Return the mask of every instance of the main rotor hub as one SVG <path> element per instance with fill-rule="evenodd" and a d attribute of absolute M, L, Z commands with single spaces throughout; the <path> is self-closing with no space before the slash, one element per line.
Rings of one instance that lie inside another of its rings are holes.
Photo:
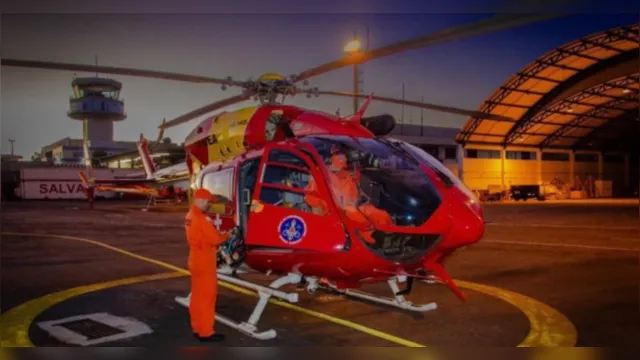
<path fill-rule="evenodd" d="M 280 74 L 274 73 L 267 73 L 262 75 L 256 80 L 248 80 L 245 87 L 245 94 L 252 96 L 262 104 L 268 104 L 281 103 L 287 95 L 294 95 L 296 91 L 296 87 L 291 80 Z M 278 95 L 282 95 L 282 100 L 278 102 Z"/>

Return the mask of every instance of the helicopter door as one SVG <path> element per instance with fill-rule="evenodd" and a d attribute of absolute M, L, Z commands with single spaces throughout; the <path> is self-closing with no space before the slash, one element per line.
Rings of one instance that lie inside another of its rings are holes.
<path fill-rule="evenodd" d="M 248 159 L 241 163 L 238 170 L 238 179 L 237 188 L 238 200 L 237 204 L 238 208 L 238 221 L 240 236 L 244 237 L 247 232 L 247 228 L 250 205 L 257 181 L 260 162 L 261 158 L 257 156 L 256 158 Z"/>
<path fill-rule="evenodd" d="M 345 244 L 346 235 L 333 203 L 329 201 L 320 213 L 309 205 L 306 195 L 311 194 L 305 189 L 312 178 L 316 182 L 317 194 L 323 199 L 329 199 L 329 191 L 326 187 L 321 171 L 311 158 L 294 146 L 274 143 L 267 145 L 260 161 L 259 181 L 254 192 L 248 222 L 248 230 L 246 242 L 250 247 L 277 249 L 294 249 L 314 251 L 335 251 Z"/>

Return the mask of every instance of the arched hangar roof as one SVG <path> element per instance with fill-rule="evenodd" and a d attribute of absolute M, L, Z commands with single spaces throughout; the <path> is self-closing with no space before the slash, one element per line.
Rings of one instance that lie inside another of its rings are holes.
<path fill-rule="evenodd" d="M 630 151 L 640 149 L 639 95 L 640 41 L 638 24 L 616 28 L 590 35 L 555 49 L 542 56 L 513 76 L 492 94 L 480 108 L 481 111 L 511 117 L 514 121 L 501 121 L 470 118 L 456 137 L 457 142 L 465 145 L 478 144 L 509 146 L 523 146 L 539 148 L 587 149 L 603 151 L 616 150 Z"/>

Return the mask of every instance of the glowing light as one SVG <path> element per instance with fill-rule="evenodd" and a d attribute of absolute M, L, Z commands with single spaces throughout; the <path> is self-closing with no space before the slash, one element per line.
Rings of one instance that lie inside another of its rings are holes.
<path fill-rule="evenodd" d="M 359 52 L 361 48 L 361 44 L 359 40 L 358 39 L 354 39 L 345 45 L 344 50 L 347 53 L 354 53 Z"/>
<path fill-rule="evenodd" d="M 632 91 L 628 89 L 624 89 L 623 92 L 624 93 L 626 94 L 631 92 Z"/>

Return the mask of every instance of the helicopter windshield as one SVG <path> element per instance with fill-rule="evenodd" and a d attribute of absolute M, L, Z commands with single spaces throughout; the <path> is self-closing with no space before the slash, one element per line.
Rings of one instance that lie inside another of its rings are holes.
<path fill-rule="evenodd" d="M 347 215 L 350 219 L 374 228 L 389 226 L 412 227 L 419 226 L 426 222 L 441 203 L 440 195 L 426 174 L 422 171 L 418 162 L 407 152 L 384 140 L 365 138 L 355 138 L 347 136 L 327 135 L 325 136 L 307 136 L 299 140 L 313 146 L 322 158 L 330 174 L 328 182 L 336 203 Z"/>

